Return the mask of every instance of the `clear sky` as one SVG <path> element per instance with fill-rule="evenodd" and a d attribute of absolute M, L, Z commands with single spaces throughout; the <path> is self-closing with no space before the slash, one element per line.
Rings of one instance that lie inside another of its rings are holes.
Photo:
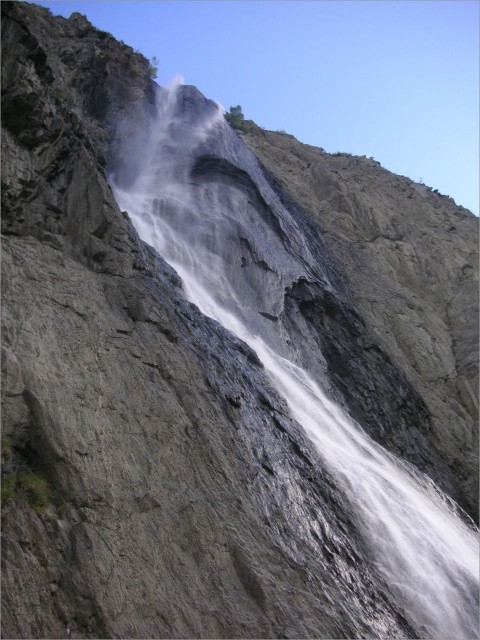
<path fill-rule="evenodd" d="M 437 189 L 479 215 L 479 3 L 474 0 L 335 0 L 251 0 L 155 0 L 147 1 L 111 0 L 55 1 L 36 2 L 67 18 L 73 10 L 83 13 L 98 28 L 108 31 L 149 58 L 156 56 L 159 61 L 158 82 L 165 85 L 177 74 L 225 107 L 240 104 L 246 117 L 267 129 L 284 130 L 302 141 L 335 152 L 339 151 L 375 157 L 385 168 Z"/>

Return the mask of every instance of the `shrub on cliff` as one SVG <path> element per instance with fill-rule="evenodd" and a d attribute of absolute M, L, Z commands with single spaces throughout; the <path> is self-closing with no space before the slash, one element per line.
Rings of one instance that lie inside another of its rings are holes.
<path fill-rule="evenodd" d="M 158 57 L 154 56 L 150 59 L 149 64 L 149 73 L 150 77 L 154 80 L 157 78 L 159 61 L 158 62 Z"/>
<path fill-rule="evenodd" d="M 2 504 L 7 500 L 15 498 L 18 495 L 23 495 L 27 500 L 31 507 L 38 511 L 43 511 L 48 505 L 50 501 L 50 489 L 45 479 L 34 473 L 29 472 L 21 474 L 11 474 L 2 478 L 1 491 L 1 496 Z"/>
<path fill-rule="evenodd" d="M 225 117 L 232 127 L 239 130 L 244 130 L 244 115 L 242 111 L 242 107 L 239 105 L 234 106 L 230 106 L 229 113 L 225 113 Z"/>

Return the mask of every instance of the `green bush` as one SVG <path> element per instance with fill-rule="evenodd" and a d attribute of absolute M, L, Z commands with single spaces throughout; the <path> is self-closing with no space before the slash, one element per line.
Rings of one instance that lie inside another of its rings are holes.
<path fill-rule="evenodd" d="M 153 80 L 157 78 L 158 68 L 159 62 L 157 57 L 153 56 L 151 60 L 149 62 L 149 67 L 148 71 L 150 76 Z"/>
<path fill-rule="evenodd" d="M 6 436 L 2 436 L 1 439 L 1 456 L 6 458 L 10 457 L 11 453 L 12 453 L 11 449 L 11 445 L 9 440 Z"/>
<path fill-rule="evenodd" d="M 31 472 L 20 474 L 11 474 L 2 479 L 1 494 L 1 499 L 2 503 L 9 499 L 13 499 L 16 495 L 23 495 L 31 507 L 40 512 L 50 504 L 50 490 L 47 481 L 39 475 Z"/>
<path fill-rule="evenodd" d="M 244 130 L 244 115 L 242 111 L 242 107 L 239 105 L 234 106 L 230 106 L 229 113 L 225 113 L 225 117 L 232 127 L 240 130 Z"/>
<path fill-rule="evenodd" d="M 33 508 L 42 509 L 48 506 L 50 497 L 50 493 L 48 485 L 45 479 L 33 473 L 28 473 L 20 476 L 19 481 L 21 491 L 25 494 L 29 503 Z"/>
<path fill-rule="evenodd" d="M 3 479 L 1 483 L 1 499 L 2 505 L 6 500 L 14 498 L 15 494 L 16 482 L 16 476 L 12 475 L 13 476 L 8 476 Z"/>

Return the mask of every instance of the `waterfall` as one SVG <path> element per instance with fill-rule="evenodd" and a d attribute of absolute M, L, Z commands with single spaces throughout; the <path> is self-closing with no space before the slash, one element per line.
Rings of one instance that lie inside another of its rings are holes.
<path fill-rule="evenodd" d="M 191 95 L 179 108 L 179 95 L 185 96 L 179 83 L 158 91 L 155 117 L 126 157 L 124 167 L 110 177 L 119 206 L 128 212 L 141 238 L 159 252 L 176 270 L 183 280 L 186 297 L 208 315 L 251 346 L 256 352 L 279 393 L 284 397 L 295 420 L 301 425 L 318 450 L 319 455 L 345 493 L 372 554 L 378 572 L 420 637 L 467 639 L 478 637 L 478 544 L 476 530 L 461 519 L 453 502 L 428 478 L 372 441 L 344 411 L 332 402 L 305 370 L 289 359 L 283 332 L 267 316 L 279 316 L 281 295 L 286 285 L 305 274 L 308 256 L 297 227 L 268 185 L 260 185 L 262 198 L 283 214 L 274 224 L 254 203 L 253 188 L 239 188 L 224 176 L 218 181 L 200 179 L 193 169 L 199 158 L 224 157 L 241 171 L 242 180 L 247 183 L 246 167 L 252 160 L 224 120 L 221 108 L 208 100 L 198 110 Z M 286 254 L 284 237 L 295 250 Z"/>

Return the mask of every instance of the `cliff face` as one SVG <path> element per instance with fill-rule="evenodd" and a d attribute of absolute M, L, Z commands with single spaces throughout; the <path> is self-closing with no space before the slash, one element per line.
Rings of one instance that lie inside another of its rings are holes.
<path fill-rule="evenodd" d="M 380 346 L 417 392 L 426 405 L 428 418 L 417 423 L 420 430 L 438 450 L 449 466 L 458 484 L 460 503 L 478 518 L 478 220 L 467 210 L 425 186 L 383 170 L 375 160 L 343 154 L 328 154 L 319 149 L 300 143 L 291 136 L 262 130 L 252 124 L 241 136 L 272 173 L 279 186 L 316 222 L 342 267 L 342 275 L 352 296 L 352 304 L 374 336 L 374 343 Z M 354 359 L 342 358 L 342 371 L 335 371 L 338 361 L 336 352 L 330 363 L 332 374 L 365 421 L 371 421 L 370 409 L 366 404 L 365 376 L 358 370 Z"/>
<path fill-rule="evenodd" d="M 345 497 L 271 383 L 255 352 L 186 300 L 178 276 L 153 249 L 141 242 L 127 215 L 120 211 L 106 178 L 106 167 L 116 170 L 132 129 L 143 126 L 154 107 L 154 90 L 146 60 L 75 14 L 68 20 L 53 18 L 40 7 L 2 2 L 2 96 L 3 300 L 2 391 L 3 395 L 2 618 L 3 637 L 416 637 L 415 631 L 378 571 Z M 474 218 L 451 203 L 384 184 L 407 184 L 360 159 L 326 156 L 287 137 L 254 129 L 244 139 L 274 174 L 257 167 L 235 132 L 227 144 L 203 149 L 192 174 L 198 185 L 228 185 L 243 191 L 273 229 L 277 204 L 262 199 L 268 182 L 292 212 L 310 253 L 308 260 L 326 275 L 317 279 L 295 272 L 279 293 L 281 310 L 273 299 L 264 319 L 299 337 L 291 350 L 377 440 L 427 473 L 446 491 L 474 513 L 474 421 L 470 419 L 475 362 L 469 347 L 476 335 L 466 306 L 472 304 Z M 268 247 L 260 258 L 251 244 L 245 254 L 255 270 L 252 277 L 259 287 L 278 259 Z M 184 89 L 182 111 L 204 110 L 207 101 L 194 89 Z M 358 198 L 347 189 L 358 167 Z M 244 159 L 244 167 L 233 166 L 229 153 Z"/>

